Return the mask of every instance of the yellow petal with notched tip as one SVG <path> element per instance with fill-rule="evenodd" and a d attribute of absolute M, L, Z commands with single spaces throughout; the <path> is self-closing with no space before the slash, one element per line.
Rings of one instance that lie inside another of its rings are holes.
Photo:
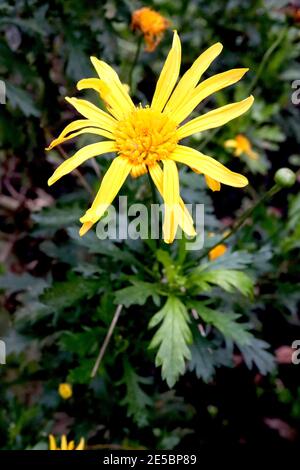
<path fill-rule="evenodd" d="M 165 205 L 165 211 L 163 227 L 164 241 L 167 243 L 172 243 L 175 237 L 178 225 L 179 194 L 179 177 L 177 168 L 175 162 L 171 160 L 163 160 L 163 197 Z"/>
<path fill-rule="evenodd" d="M 200 172 L 221 183 L 234 187 L 245 187 L 248 183 L 247 178 L 240 174 L 233 172 L 214 159 L 201 153 L 196 150 L 189 147 L 178 145 L 176 149 L 170 157 L 175 161 L 185 164 L 192 168 L 194 168 Z"/>
<path fill-rule="evenodd" d="M 84 147 L 76 152 L 73 156 L 62 163 L 55 171 L 48 181 L 48 185 L 50 186 L 63 176 L 71 172 L 72 171 L 84 162 L 89 159 L 102 154 L 116 151 L 115 142 L 111 141 L 105 141 L 91 144 Z"/>
<path fill-rule="evenodd" d="M 191 94 L 184 104 L 174 111 L 172 118 L 177 124 L 181 123 L 199 104 L 203 100 L 214 93 L 239 81 L 248 70 L 247 68 L 242 68 L 238 69 L 233 69 L 213 76 L 198 85 Z"/>
<path fill-rule="evenodd" d="M 178 223 L 184 232 L 189 236 L 195 236 L 196 232 L 194 228 L 192 216 L 191 216 L 182 199 L 179 199 L 179 204 Z M 154 183 L 163 198 L 163 172 L 159 164 L 149 166 L 149 172 Z"/>
<path fill-rule="evenodd" d="M 66 97 L 66 101 L 70 104 L 81 114 L 88 119 L 97 122 L 100 127 L 113 133 L 116 127 L 117 121 L 113 117 L 93 104 L 85 100 L 76 98 L 72 98 Z"/>
<path fill-rule="evenodd" d="M 82 133 L 84 133 L 84 129 L 94 127 L 98 129 L 102 129 L 97 122 L 86 119 L 82 119 L 78 120 L 72 122 L 66 126 L 57 138 L 53 140 L 49 146 L 45 149 L 48 151 L 67 140 L 69 140 L 79 134 L 74 131 L 82 130 Z M 102 130 L 100 135 L 112 139 L 114 135 L 108 132 L 108 131 Z"/>
<path fill-rule="evenodd" d="M 180 40 L 176 31 L 174 33 L 172 47 L 168 55 L 158 80 L 152 101 L 151 107 L 157 111 L 162 111 L 177 81 L 179 74 L 181 59 L 181 45 Z"/>
<path fill-rule="evenodd" d="M 177 85 L 165 107 L 164 112 L 171 112 L 183 104 L 185 100 L 189 100 L 191 91 L 192 91 L 199 81 L 202 75 L 208 68 L 212 62 L 221 52 L 223 47 L 221 43 L 216 43 L 200 55 L 193 64 L 182 77 Z"/>
<path fill-rule="evenodd" d="M 252 95 L 251 96 L 239 102 L 226 105 L 215 110 L 209 112 L 197 118 L 193 119 L 185 124 L 179 128 L 177 132 L 179 139 L 183 138 L 196 133 L 221 126 L 245 113 L 252 106 L 254 99 Z"/>
<path fill-rule="evenodd" d="M 104 176 L 98 192 L 94 201 L 90 209 L 88 209 L 84 216 L 79 219 L 84 224 L 97 222 L 102 216 L 114 199 L 126 179 L 132 168 L 132 164 L 122 157 L 116 157 L 112 162 L 109 168 Z"/>
<path fill-rule="evenodd" d="M 97 72 L 100 78 L 105 84 L 108 88 L 110 93 L 113 98 L 114 102 L 114 108 L 118 114 L 122 116 L 134 109 L 134 104 L 124 86 L 120 80 L 118 75 L 109 65 L 95 57 L 90 57 L 91 61 Z"/>

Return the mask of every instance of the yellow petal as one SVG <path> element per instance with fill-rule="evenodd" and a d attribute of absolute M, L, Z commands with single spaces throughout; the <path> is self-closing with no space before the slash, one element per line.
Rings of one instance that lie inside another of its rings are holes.
<path fill-rule="evenodd" d="M 52 141 L 50 145 L 46 149 L 47 151 L 64 142 L 65 141 L 85 132 L 90 133 L 95 133 L 88 129 L 94 128 L 98 129 L 97 134 L 108 138 L 113 140 L 113 134 L 100 128 L 99 124 L 97 122 L 88 120 L 87 118 L 82 120 L 77 120 L 72 122 L 66 126 L 57 138 Z M 79 130 L 81 132 L 73 132 Z"/>
<path fill-rule="evenodd" d="M 224 142 L 224 147 L 227 148 L 236 148 L 237 146 L 237 141 L 234 139 L 229 139 Z"/>
<path fill-rule="evenodd" d="M 72 98 L 66 97 L 66 101 L 70 104 L 81 114 L 89 120 L 97 122 L 100 127 L 111 132 L 114 132 L 117 122 L 113 117 L 93 104 L 85 100 L 76 98 Z"/>
<path fill-rule="evenodd" d="M 84 438 L 81 438 L 79 443 L 77 447 L 76 446 L 76 450 L 84 450 L 85 445 L 85 441 Z"/>
<path fill-rule="evenodd" d="M 213 76 L 209 78 L 201 83 L 195 88 L 193 92 L 184 103 L 184 104 L 177 109 L 172 116 L 175 122 L 179 124 L 181 122 L 199 105 L 199 103 L 212 94 L 218 91 L 239 81 L 248 70 L 247 68 L 241 68 L 239 69 L 233 69 Z"/>
<path fill-rule="evenodd" d="M 66 435 L 62 435 L 61 440 L 61 450 L 68 450 L 67 439 L 66 440 Z"/>
<path fill-rule="evenodd" d="M 52 450 L 57 450 L 56 442 L 55 438 L 51 433 L 49 436 L 49 449 Z"/>
<path fill-rule="evenodd" d="M 74 441 L 70 441 L 68 445 L 68 450 L 74 450 L 75 446 L 75 442 Z"/>
<path fill-rule="evenodd" d="M 196 232 L 194 228 L 192 216 L 191 216 L 182 199 L 179 199 L 179 204 L 178 223 L 182 229 L 187 235 L 192 237 L 196 236 Z M 156 164 L 149 166 L 149 171 L 152 179 L 154 183 L 163 198 L 163 172 L 159 164 Z"/>
<path fill-rule="evenodd" d="M 102 154 L 116 151 L 115 142 L 111 141 L 107 141 L 103 142 L 99 142 L 88 145 L 77 151 L 73 156 L 62 163 L 55 171 L 48 181 L 48 185 L 50 186 L 63 176 L 67 174 L 72 171 L 80 165 L 87 160 L 91 158 Z"/>
<path fill-rule="evenodd" d="M 93 89 L 98 92 L 100 93 L 101 87 L 101 80 L 97 78 L 88 78 L 84 79 L 81 79 L 77 84 L 77 89 L 80 91 L 84 89 Z"/>
<path fill-rule="evenodd" d="M 221 186 L 220 182 L 217 181 L 206 175 L 205 174 L 205 179 L 208 186 L 213 192 L 216 191 L 220 191 L 221 187 Z"/>
<path fill-rule="evenodd" d="M 83 224 L 79 231 L 79 235 L 82 236 L 84 236 L 91 228 L 94 224 L 93 222 L 87 222 Z"/>
<path fill-rule="evenodd" d="M 88 223 L 93 223 L 97 222 L 105 212 L 116 196 L 131 170 L 133 166 L 127 160 L 121 157 L 115 157 L 108 170 L 104 176 L 98 192 L 94 201 L 91 207 L 80 220 L 83 224 Z"/>
<path fill-rule="evenodd" d="M 177 81 L 179 73 L 181 60 L 181 45 L 179 37 L 175 30 L 174 33 L 172 47 L 168 55 L 158 80 L 152 101 L 151 106 L 154 109 L 158 111 L 162 111 Z"/>
<path fill-rule="evenodd" d="M 252 106 L 254 99 L 252 95 L 251 96 L 241 101 L 221 107 L 207 113 L 202 116 L 193 119 L 182 126 L 177 131 L 179 139 L 186 137 L 195 133 L 214 128 L 221 126 L 241 115 L 247 111 Z"/>
<path fill-rule="evenodd" d="M 164 241 L 167 243 L 172 243 L 175 237 L 178 225 L 179 194 L 179 177 L 177 168 L 175 162 L 171 160 L 163 160 L 164 169 L 163 170 L 163 197 L 165 205 L 165 211 L 163 227 Z"/>
<path fill-rule="evenodd" d="M 111 97 L 113 101 L 108 103 L 113 107 L 114 111 L 118 114 L 120 118 L 124 117 L 127 113 L 134 109 L 134 104 L 124 86 L 120 80 L 117 73 L 109 65 L 95 57 L 91 57 L 91 61 L 101 79 L 107 87 L 109 91 L 109 96 L 107 93 L 107 100 Z M 103 97 L 104 101 L 105 99 L 104 95 Z"/>
<path fill-rule="evenodd" d="M 223 47 L 221 43 L 216 43 L 200 55 L 190 68 L 187 71 L 180 80 L 172 94 L 163 112 L 171 112 L 183 104 L 184 100 L 190 98 L 190 94 L 199 81 L 202 75 L 208 68 L 212 62 L 221 52 Z"/>
<path fill-rule="evenodd" d="M 196 150 L 189 147 L 178 145 L 173 154 L 169 157 L 178 162 L 184 163 L 193 169 L 194 168 L 204 174 L 221 183 L 235 187 L 245 187 L 248 183 L 247 178 L 240 174 L 231 171 L 214 159 L 201 153 Z"/>

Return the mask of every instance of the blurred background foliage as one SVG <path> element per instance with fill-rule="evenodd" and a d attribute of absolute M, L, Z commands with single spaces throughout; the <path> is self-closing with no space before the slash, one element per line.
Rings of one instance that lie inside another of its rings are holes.
<path fill-rule="evenodd" d="M 227 252 L 213 261 L 200 251 L 184 253 L 179 242 L 170 247 L 137 241 L 100 241 L 93 231 L 80 240 L 77 220 L 87 206 L 110 160 L 103 158 L 88 163 L 49 190 L 47 180 L 56 165 L 77 148 L 91 142 L 91 136 L 84 136 L 46 154 L 44 148 L 76 114 L 65 102 L 64 97 L 77 95 L 76 80 L 94 75 L 88 56 L 99 56 L 115 67 L 124 83 L 129 83 L 136 103 L 150 101 L 155 83 L 170 46 L 173 27 L 179 31 L 183 48 L 182 71 L 186 70 L 203 50 L 219 40 L 225 49 L 209 70 L 209 75 L 239 66 L 251 69 L 239 85 L 218 93 L 199 107 L 201 112 L 255 94 L 255 105 L 247 114 L 224 127 L 190 138 L 191 145 L 248 176 L 250 184 L 244 191 L 223 187 L 220 193 L 210 193 L 199 176 L 181 171 L 182 195 L 187 202 L 205 202 L 205 248 L 213 245 L 235 219 L 273 184 L 274 171 L 285 165 L 297 171 L 300 160 L 299 108 L 292 103 L 292 81 L 300 78 L 300 33 L 297 3 L 275 0 L 238 1 L 164 0 L 140 3 L 136 1 L 20 0 L 0 3 L 0 78 L 6 83 L 7 103 L 0 106 L 1 216 L 1 287 L 0 336 L 7 344 L 7 365 L 0 365 L 0 445 L 2 449 L 47 448 L 48 433 L 84 436 L 90 447 L 148 448 L 165 449 L 195 447 L 220 441 L 233 444 L 299 442 L 300 406 L 300 384 L 298 367 L 291 364 L 292 342 L 300 337 L 299 306 L 299 270 L 300 208 L 299 183 L 290 190 L 283 190 L 268 203 L 258 207 L 242 229 L 226 244 Z M 171 28 L 153 53 L 142 51 L 130 79 L 139 37 L 129 29 L 133 10 L 150 5 L 171 21 Z M 118 304 L 125 305 L 95 379 L 91 379 L 91 371 Z M 146 176 L 127 183 L 121 191 L 131 202 L 152 200 Z M 239 134 L 246 136 L 258 158 L 236 157 L 223 143 Z M 72 383 L 73 396 L 64 400 L 58 393 L 59 383 Z M 94 93 L 83 95 L 99 105 Z"/>

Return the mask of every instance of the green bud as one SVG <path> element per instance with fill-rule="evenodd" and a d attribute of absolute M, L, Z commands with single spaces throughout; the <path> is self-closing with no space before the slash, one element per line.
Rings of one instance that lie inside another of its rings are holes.
<path fill-rule="evenodd" d="M 275 181 L 279 186 L 288 188 L 293 186 L 296 181 L 296 175 L 291 169 L 287 168 L 280 168 L 280 169 L 276 171 L 274 179 L 275 179 Z"/>

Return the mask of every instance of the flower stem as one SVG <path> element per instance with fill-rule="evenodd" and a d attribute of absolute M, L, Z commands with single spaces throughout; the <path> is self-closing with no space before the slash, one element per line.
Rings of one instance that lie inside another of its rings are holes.
<path fill-rule="evenodd" d="M 259 66 L 258 70 L 251 83 L 248 90 L 248 94 L 250 94 L 256 86 L 260 77 L 263 72 L 268 61 L 273 53 L 283 40 L 286 35 L 289 29 L 285 28 L 284 28 L 278 36 L 277 38 L 266 51 Z"/>
<path fill-rule="evenodd" d="M 231 229 L 221 239 L 208 249 L 200 256 L 199 260 L 200 260 L 207 256 L 209 252 L 217 246 L 225 241 L 238 231 L 239 229 L 249 217 L 250 217 L 257 207 L 267 200 L 273 197 L 276 193 L 283 188 L 276 184 L 260 198 L 250 208 L 246 210 L 236 222 Z"/>
<path fill-rule="evenodd" d="M 94 378 L 99 368 L 101 362 L 114 330 L 122 310 L 123 306 L 124 305 L 120 304 L 117 307 L 115 312 L 110 326 L 104 341 L 102 345 L 97 358 L 95 364 L 91 373 L 91 378 Z"/>
<path fill-rule="evenodd" d="M 141 35 L 138 39 L 137 46 L 134 58 L 130 69 L 128 79 L 128 84 L 131 91 L 132 86 L 133 74 L 134 69 L 136 65 L 140 54 L 142 44 L 142 40 L 143 38 Z"/>

